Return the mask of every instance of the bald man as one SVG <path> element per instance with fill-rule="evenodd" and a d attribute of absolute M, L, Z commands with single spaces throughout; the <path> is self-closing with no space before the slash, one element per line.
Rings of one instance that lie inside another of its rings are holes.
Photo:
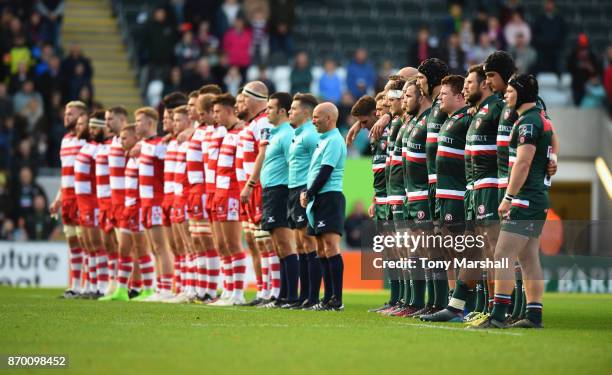
<path fill-rule="evenodd" d="M 319 255 L 325 287 L 323 301 L 309 309 L 313 310 L 326 310 L 341 311 L 345 308 L 342 302 L 343 278 L 343 261 L 340 252 L 340 240 L 344 224 L 345 198 L 342 192 L 344 169 L 347 152 L 345 141 L 337 128 L 338 110 L 332 103 L 324 102 L 315 107 L 313 114 L 313 122 L 321 136 L 311 161 L 308 174 L 307 189 L 300 195 L 300 202 L 306 209 L 308 221 L 308 234 L 315 236 L 322 249 Z"/>

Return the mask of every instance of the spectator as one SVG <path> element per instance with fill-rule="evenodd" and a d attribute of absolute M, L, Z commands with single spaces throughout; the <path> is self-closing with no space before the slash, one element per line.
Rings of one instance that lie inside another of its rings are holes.
<path fill-rule="evenodd" d="M 236 17 L 233 27 L 229 29 L 223 37 L 222 48 L 227 55 L 229 64 L 237 67 L 240 69 L 243 79 L 246 78 L 246 71 L 251 63 L 251 57 L 250 53 L 252 44 L 252 33 L 250 29 L 246 28 L 245 22 L 242 17 Z"/>
<path fill-rule="evenodd" d="M 37 61 L 34 67 L 33 72 L 36 77 L 40 76 L 40 75 L 45 73 L 49 68 L 49 62 L 52 57 L 56 55 L 53 47 L 51 44 L 46 43 L 39 48 L 34 46 L 34 50 L 37 51 L 33 56 Z"/>
<path fill-rule="evenodd" d="M 96 105 L 94 101 L 91 85 L 87 84 L 86 85 L 82 85 L 79 89 L 78 94 L 75 99 L 80 101 L 86 104 L 87 108 L 94 112 Z"/>
<path fill-rule="evenodd" d="M 256 9 L 250 19 L 249 19 L 251 26 L 253 38 L 252 44 L 254 63 L 259 64 L 267 61 L 269 53 L 269 38 L 267 26 L 268 22 L 267 15 L 263 9 Z"/>
<path fill-rule="evenodd" d="M 337 105 L 339 103 L 342 93 L 342 85 L 341 80 L 339 76 L 336 71 L 336 62 L 332 59 L 327 59 L 324 64 L 324 72 L 319 80 L 319 94 L 323 100 L 332 102 Z"/>
<path fill-rule="evenodd" d="M 354 59 L 347 67 L 347 86 L 349 90 L 354 98 L 359 98 L 364 95 L 373 90 L 376 76 L 375 70 L 372 64 L 366 59 L 368 58 L 367 51 L 363 48 L 357 48 Z"/>
<path fill-rule="evenodd" d="M 27 127 L 26 132 L 31 135 L 37 128 L 39 121 L 42 120 L 44 114 L 43 103 L 40 99 L 40 95 L 36 96 L 33 96 L 28 99 L 24 107 L 19 111 L 19 115 L 25 119 L 27 123 Z"/>
<path fill-rule="evenodd" d="M 191 30 L 186 30 L 182 35 L 181 41 L 176 45 L 174 51 L 178 64 L 184 69 L 194 69 L 196 60 L 200 57 L 202 51 L 198 43 L 194 38 L 193 34 Z"/>
<path fill-rule="evenodd" d="M 465 53 L 461 48 L 459 35 L 457 33 L 453 33 L 449 36 L 447 48 L 444 51 L 443 60 L 446 61 L 449 67 L 452 74 L 464 75 L 466 70 L 466 62 Z"/>
<path fill-rule="evenodd" d="M 516 40 L 518 35 L 522 34 L 525 39 L 526 44 L 530 44 L 531 40 L 531 30 L 528 24 L 524 21 L 521 12 L 515 11 L 512 16 L 509 22 L 505 25 L 504 30 L 504 36 L 507 44 L 510 48 L 516 46 Z"/>
<path fill-rule="evenodd" d="M 571 86 L 574 103 L 577 107 L 580 104 L 585 93 L 585 83 L 594 75 L 599 75 L 600 66 L 597 61 L 595 53 L 591 50 L 589 40 L 585 33 L 581 33 L 578 37 L 576 46 L 568 58 L 568 70 L 572 78 Z"/>
<path fill-rule="evenodd" d="M 25 63 L 19 64 L 17 72 L 10 77 L 8 89 L 9 90 L 9 94 L 14 95 L 23 85 L 27 81 L 33 79 L 31 72 Z"/>
<path fill-rule="evenodd" d="M 238 95 L 238 91 L 242 84 L 243 79 L 239 68 L 235 66 L 231 66 L 224 78 L 224 84 L 228 92 L 229 92 L 234 96 Z"/>
<path fill-rule="evenodd" d="M 518 34 L 516 40 L 516 46 L 509 49 L 509 51 L 514 59 L 517 69 L 518 73 L 523 74 L 528 74 L 532 72 L 534 67 L 537 60 L 537 54 L 535 50 L 530 46 L 526 42 L 525 38 L 522 34 Z"/>
<path fill-rule="evenodd" d="M 270 0 L 270 43 L 271 53 L 283 55 L 285 59 L 287 59 L 294 54 L 293 53 L 292 31 L 295 21 L 295 0 Z"/>
<path fill-rule="evenodd" d="M 15 121 L 14 117 L 10 116 L 3 119 L 0 123 L 0 169 L 6 169 L 13 165 L 12 160 L 12 155 L 13 147 L 15 136 L 15 129 L 14 125 Z"/>
<path fill-rule="evenodd" d="M 34 83 L 30 80 L 28 80 L 23 83 L 21 90 L 14 96 L 14 112 L 18 113 L 23 111 L 28 105 L 31 100 L 35 100 L 39 105 L 42 109 L 43 101 L 41 96 L 38 92 L 34 91 Z"/>
<path fill-rule="evenodd" d="M 164 83 L 162 94 L 162 98 L 163 97 L 172 92 L 177 91 L 182 91 L 182 73 L 181 69 L 177 66 L 176 66 L 171 69 L 167 79 Z"/>
<path fill-rule="evenodd" d="M 580 108 L 584 109 L 601 108 L 604 104 L 606 100 L 606 92 L 600 80 L 599 76 L 594 72 L 585 85 L 585 93 L 582 99 L 580 104 Z"/>
<path fill-rule="evenodd" d="M 2 124 L 6 118 L 10 116 L 14 113 L 14 109 L 13 98 L 7 94 L 7 88 L 6 84 L 0 81 L 0 124 Z"/>
<path fill-rule="evenodd" d="M 77 66 L 81 64 L 83 70 L 79 71 L 80 75 L 78 78 L 82 84 L 90 84 L 93 75 L 93 71 L 90 59 L 83 55 L 80 46 L 76 44 L 72 44 L 69 48 L 68 56 L 62 61 L 61 68 L 61 74 L 64 81 L 63 97 L 65 101 L 76 99 L 78 92 L 80 89 L 80 85 L 75 85 L 73 81 L 77 74 Z"/>
<path fill-rule="evenodd" d="M 472 41 L 476 40 L 480 34 L 488 32 L 489 27 L 488 22 L 488 18 L 489 16 L 485 7 L 479 7 L 475 18 L 472 23 L 471 27 L 473 32 Z"/>
<path fill-rule="evenodd" d="M 349 247 L 357 249 L 361 247 L 361 233 L 362 225 L 370 219 L 366 212 L 364 205 L 362 201 L 356 201 L 354 204 L 352 209 L 345 221 L 345 226 L 346 242 Z"/>
<path fill-rule="evenodd" d="M 219 47 L 219 40 L 214 35 L 210 33 L 210 23 L 207 21 L 202 21 L 199 26 L 198 30 L 197 39 L 198 43 L 202 52 L 205 56 L 215 54 Z"/>
<path fill-rule="evenodd" d="M 382 63 L 382 65 L 378 73 L 376 82 L 375 87 L 375 92 L 379 92 L 384 90 L 384 87 L 388 81 L 389 76 L 394 75 L 394 71 L 391 60 L 385 59 Z"/>
<path fill-rule="evenodd" d="M 266 65 L 262 64 L 261 63 L 258 67 L 258 77 L 257 79 L 265 84 L 268 90 L 269 95 L 271 95 L 276 92 L 276 87 L 274 83 L 268 76 L 268 69 Z"/>
<path fill-rule="evenodd" d="M 290 75 L 291 91 L 292 95 L 298 92 L 305 93 L 310 92 L 310 87 L 313 79 L 309 62 L 308 56 L 306 52 L 301 52 L 296 55 L 295 63 Z"/>
<path fill-rule="evenodd" d="M 13 46 L 10 50 L 9 54 L 10 68 L 10 73 L 13 74 L 17 73 L 18 67 L 22 64 L 29 68 L 32 63 L 32 58 L 30 50 L 26 44 L 26 40 L 23 35 L 19 35 L 14 38 Z"/>
<path fill-rule="evenodd" d="M 426 26 L 422 26 L 419 30 L 417 34 L 417 39 L 409 50 L 408 63 L 409 66 L 418 67 L 420 63 L 429 58 L 436 56 L 436 52 L 431 43 L 430 42 L 430 34 L 429 30 Z"/>
<path fill-rule="evenodd" d="M 515 12 L 521 13 L 521 16 L 524 15 L 524 10 L 520 3 L 521 0 L 505 0 L 501 8 L 499 16 L 500 21 L 502 26 L 505 26 L 509 22 L 510 22 Z"/>
<path fill-rule="evenodd" d="M 183 11 L 185 22 L 191 23 L 193 25 L 197 25 L 206 22 L 209 26 L 213 23 L 221 3 L 217 0 L 185 0 Z"/>
<path fill-rule="evenodd" d="M 54 237 L 53 235 L 57 228 L 57 220 L 50 216 L 45 197 L 42 195 L 34 195 L 33 208 L 31 213 L 25 215 L 21 218 L 23 223 L 23 229 L 25 232 L 29 241 L 46 241 Z"/>
<path fill-rule="evenodd" d="M 34 197 L 37 195 L 41 195 L 45 196 L 43 189 L 35 182 L 32 170 L 28 166 L 23 166 L 19 171 L 19 178 L 18 182 L 13 190 L 13 200 L 17 205 L 13 216 L 15 219 L 22 218 L 34 212 Z"/>
<path fill-rule="evenodd" d="M 340 131 L 345 132 L 353 123 L 351 115 L 351 111 L 352 107 L 356 100 L 349 91 L 346 91 L 342 94 L 338 109 L 339 114 L 338 119 L 338 127 Z"/>
<path fill-rule="evenodd" d="M 502 28 L 497 18 L 492 16 L 488 21 L 488 29 L 487 33 L 490 41 L 497 51 L 505 48 L 505 42 Z"/>
<path fill-rule="evenodd" d="M 484 62 L 487 57 L 492 53 L 496 51 L 495 47 L 490 44 L 489 34 L 484 33 L 479 36 L 479 43 L 470 51 L 468 59 L 470 65 L 480 64 L 480 63 Z"/>
<path fill-rule="evenodd" d="M 91 92 L 91 79 L 86 74 L 86 67 L 81 63 L 79 63 L 75 66 L 74 73 L 68 82 L 68 90 L 65 98 L 67 101 L 76 100 L 79 98 L 81 91 L 84 87 L 88 87 Z"/>
<path fill-rule="evenodd" d="M 567 26 L 565 21 L 561 15 L 555 10 L 555 4 L 553 0 L 546 0 L 544 6 L 544 12 L 537 17 L 533 25 L 533 44 L 537 51 L 538 59 L 537 61 L 536 72 L 553 72 L 557 74 L 560 79 L 562 68 L 561 60 L 562 61 L 561 55 L 567 35 Z"/>
<path fill-rule="evenodd" d="M 35 87 L 41 94 L 46 104 L 50 103 L 51 96 L 53 92 L 62 91 L 62 86 L 61 63 L 59 57 L 53 55 L 49 60 L 47 69 L 35 79 Z"/>
<path fill-rule="evenodd" d="M 443 22 L 443 32 L 441 36 L 444 41 L 453 33 L 459 33 L 461 30 L 463 20 L 462 19 L 463 7 L 457 2 L 451 2 L 448 9 L 449 14 L 448 15 Z"/>
<path fill-rule="evenodd" d="M 176 35 L 171 23 L 168 19 L 166 10 L 162 7 L 159 7 L 154 10 L 153 19 L 146 24 L 144 32 L 144 37 L 142 47 L 146 57 L 145 61 L 148 66 L 148 81 L 155 77 L 165 77 L 174 61 L 174 51 Z"/>
<path fill-rule="evenodd" d="M 227 32 L 230 28 L 230 26 L 235 24 L 236 19 L 241 16 L 241 6 L 238 0 L 224 0 L 223 3 L 216 13 L 215 20 L 215 34 L 217 38 L 222 39 Z"/>
<path fill-rule="evenodd" d="M 218 56 L 218 60 L 216 64 L 212 67 L 211 71 L 215 83 L 221 87 L 223 91 L 226 91 L 224 79 L 228 72 L 230 68 L 230 66 L 228 62 L 227 55 L 221 52 Z"/>
<path fill-rule="evenodd" d="M 29 38 L 29 45 L 38 45 L 44 41 L 50 40 L 43 35 L 44 30 L 43 29 L 44 27 L 40 13 L 35 11 L 30 14 L 29 21 L 27 27 L 27 34 Z M 56 44 L 52 42 L 52 40 L 51 43 Z"/>
<path fill-rule="evenodd" d="M 39 0 L 36 5 L 37 10 L 42 16 L 44 21 L 45 39 L 46 40 L 52 43 L 56 46 L 60 46 L 60 34 L 64 11 L 64 0 Z"/>
<path fill-rule="evenodd" d="M 13 221 L 9 219 L 5 219 L 2 223 L 2 228 L 0 234 L 0 239 L 7 241 L 18 241 L 22 240 L 22 235 L 17 230 Z"/>
<path fill-rule="evenodd" d="M 604 77 L 604 86 L 607 94 L 608 108 L 609 113 L 612 117 L 612 45 L 609 45 L 607 49 L 606 62 Z"/>
<path fill-rule="evenodd" d="M 474 47 L 475 36 L 472 24 L 469 20 L 464 20 L 462 24 L 460 35 L 460 42 L 461 48 L 464 52 L 470 50 Z M 485 30 L 482 32 L 486 32 L 486 28 Z"/>

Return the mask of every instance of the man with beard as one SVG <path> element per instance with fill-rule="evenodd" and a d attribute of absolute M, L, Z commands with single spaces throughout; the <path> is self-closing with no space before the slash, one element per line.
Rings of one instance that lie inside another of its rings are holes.
<path fill-rule="evenodd" d="M 87 109 L 84 103 L 77 101 L 73 101 L 66 104 L 64 116 L 64 125 L 67 131 L 66 135 L 62 139 L 60 150 L 61 170 L 61 187 L 55 199 L 50 206 L 50 213 L 56 216 L 61 207 L 62 220 L 64 227 L 64 231 L 70 250 L 70 260 L 71 280 L 70 287 L 63 294 L 64 298 L 76 298 L 80 292 L 81 280 L 81 271 L 83 266 L 84 246 L 80 242 L 77 234 L 78 226 L 78 210 L 74 188 L 74 165 L 76 156 L 86 141 L 78 137 L 76 133 L 76 126 L 78 118 L 82 115 L 86 113 Z"/>

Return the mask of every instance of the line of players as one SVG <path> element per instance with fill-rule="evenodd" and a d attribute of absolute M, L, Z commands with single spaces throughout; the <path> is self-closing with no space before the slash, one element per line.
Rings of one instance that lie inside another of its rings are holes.
<path fill-rule="evenodd" d="M 543 276 L 538 256 L 539 238 L 549 205 L 547 192 L 550 185 L 550 176 L 555 173 L 559 145 L 538 93 L 537 80 L 532 76 L 516 75 L 514 62 L 509 54 L 499 50 L 489 56 L 484 64 L 471 67 L 466 77 L 449 74 L 447 63 L 435 58 L 426 60 L 417 69 L 405 68 L 389 79 L 384 91 L 373 97 L 361 97 L 351 111 L 358 120 L 346 136 L 349 145 L 361 127 L 369 130 L 375 193 L 370 212 L 382 232 L 407 231 L 415 235 L 461 236 L 467 234 L 483 235 L 484 247 L 462 252 L 439 245 L 410 252 L 406 249 L 393 249 L 387 256 L 394 259 L 426 257 L 432 260 L 466 259 L 475 260 L 507 258 L 516 269 L 423 269 L 415 259 L 416 269 L 389 269 L 390 300 L 381 307 L 369 311 L 394 316 L 419 318 L 424 321 L 445 322 L 467 322 L 470 328 L 542 327 Z"/>
<path fill-rule="evenodd" d="M 135 124 L 128 124 L 128 111 L 119 106 L 88 114 L 83 102 L 71 102 L 66 105 L 64 122 L 67 132 L 61 144 L 61 189 L 51 207 L 52 214 L 61 210 L 65 233 L 70 247 L 71 284 L 64 297 L 109 300 L 179 303 L 194 302 L 218 306 L 241 305 L 320 310 L 342 310 L 342 261 L 339 248 L 344 216 L 342 184 L 346 146 L 336 127 L 337 109 L 330 103 L 319 104 L 313 95 L 277 93 L 268 98 L 267 88 L 261 81 L 248 83 L 236 98 L 224 93 L 215 85 L 207 85 L 187 96 L 176 91 L 163 99 L 163 136 L 158 135 L 158 112 L 146 106 L 135 111 Z M 248 303 L 244 299 L 246 259 L 242 246 L 243 232 L 252 260 L 257 279 L 257 297 Z M 324 299 L 319 298 L 322 278 L 325 282 Z M 219 286 L 223 293 L 217 296 Z"/>

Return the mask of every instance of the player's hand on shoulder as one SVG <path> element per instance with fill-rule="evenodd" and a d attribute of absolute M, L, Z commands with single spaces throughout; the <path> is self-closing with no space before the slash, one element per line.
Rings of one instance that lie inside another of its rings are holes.
<path fill-rule="evenodd" d="M 357 135 L 361 129 L 360 121 L 356 121 L 350 128 L 346 136 L 346 145 L 350 147 L 353 143 Z"/>

